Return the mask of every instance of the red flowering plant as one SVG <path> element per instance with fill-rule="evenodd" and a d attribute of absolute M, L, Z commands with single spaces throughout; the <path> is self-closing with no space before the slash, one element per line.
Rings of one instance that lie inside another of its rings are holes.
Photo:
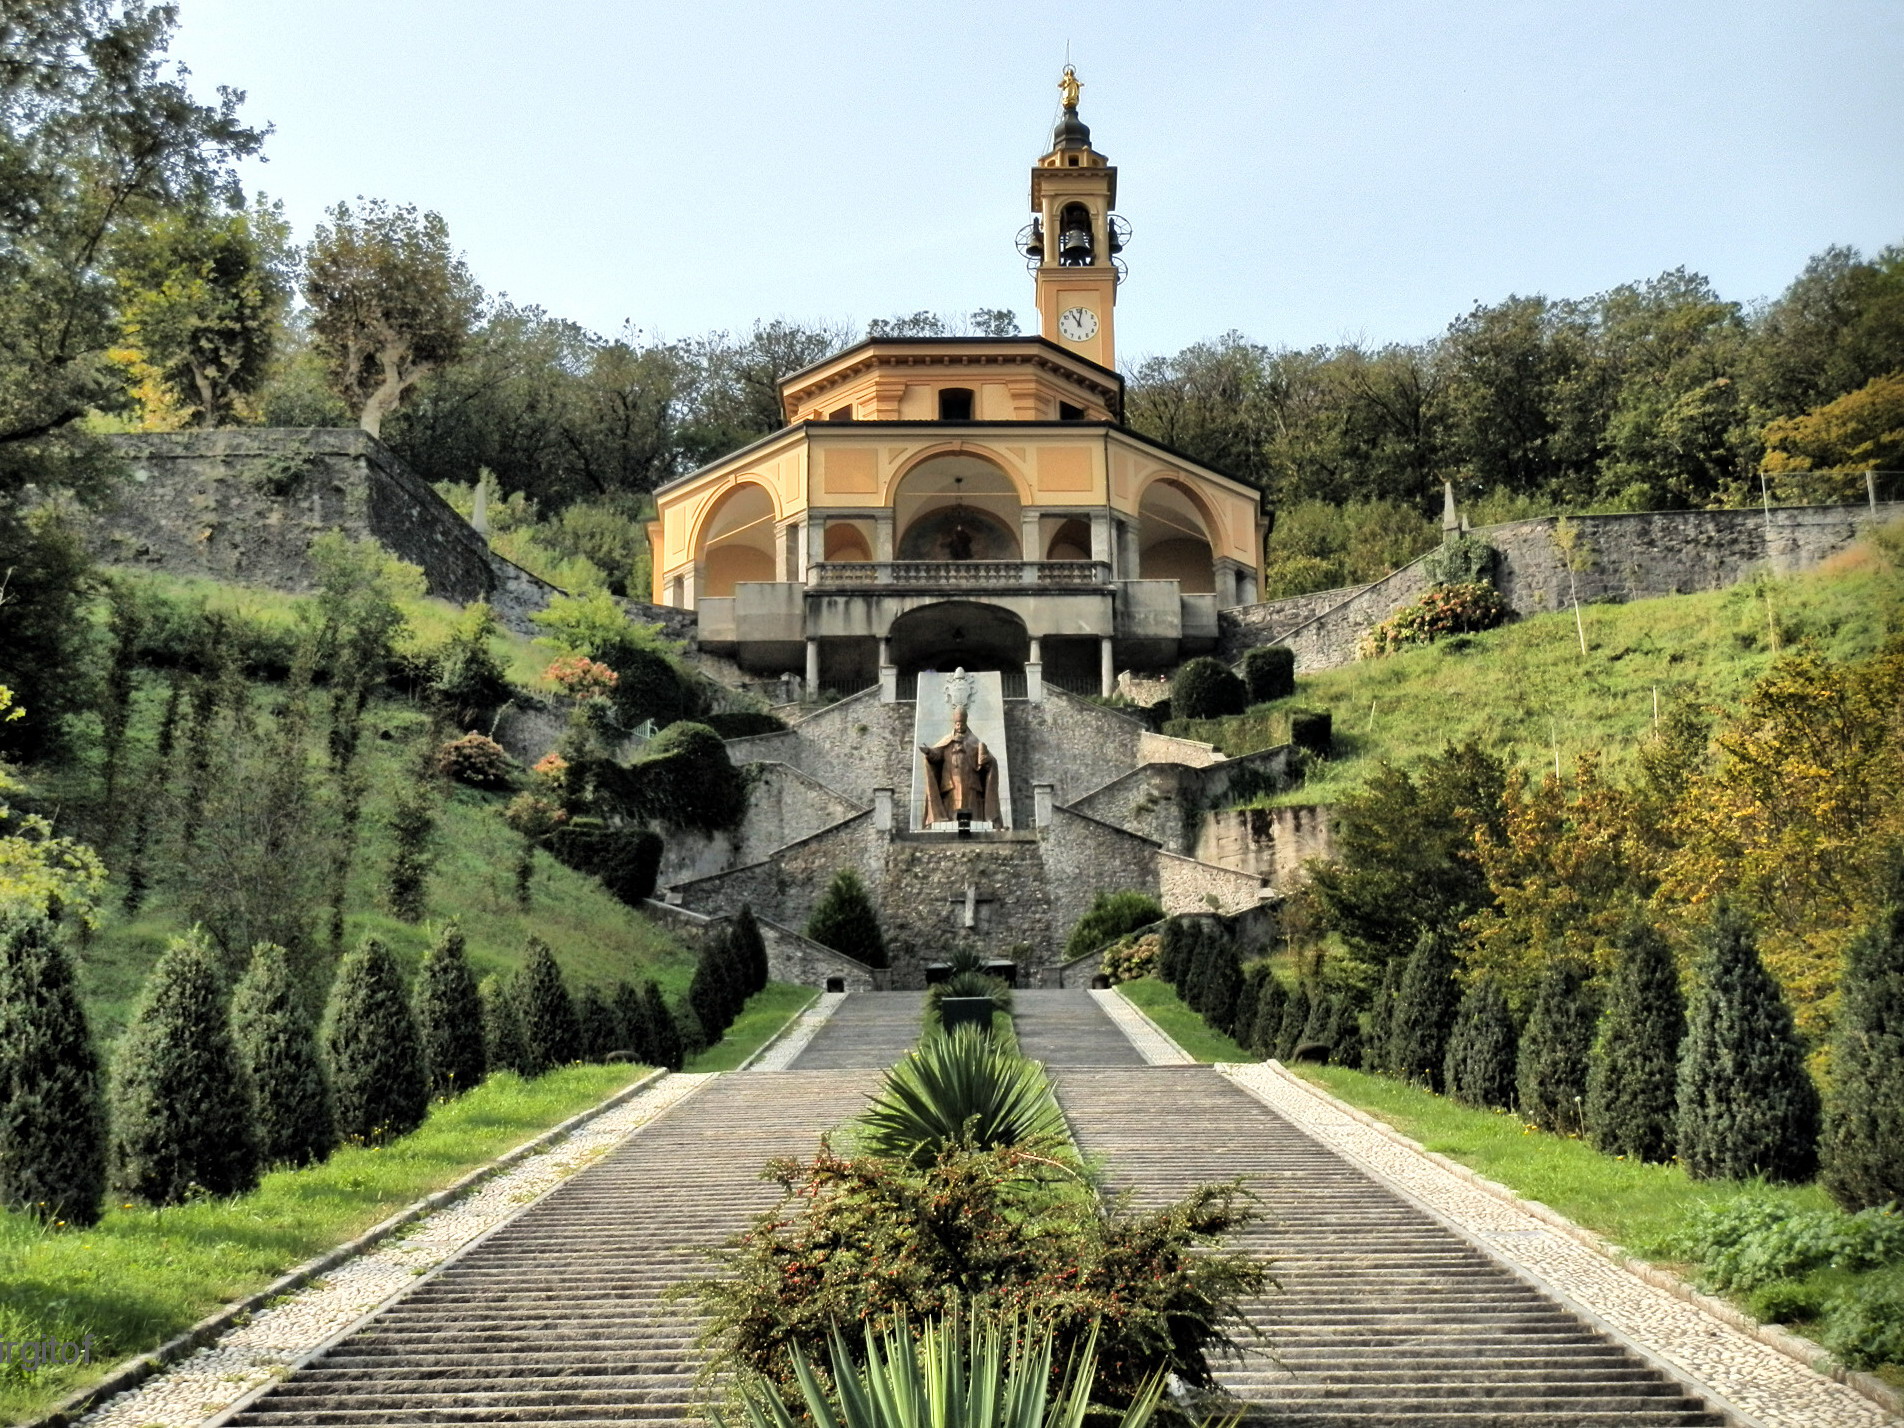
<path fill-rule="evenodd" d="M 1390 654 L 1408 645 L 1427 644 L 1449 635 L 1471 633 L 1492 629 L 1505 622 L 1512 611 L 1491 583 L 1465 582 L 1431 586 L 1416 604 L 1403 609 L 1367 633 L 1358 645 L 1358 657 L 1369 658 Z"/>
<path fill-rule="evenodd" d="M 618 673 L 607 665 L 582 655 L 570 654 L 556 658 L 546 669 L 545 677 L 577 700 L 609 699 L 619 683 Z"/>
<path fill-rule="evenodd" d="M 1239 1304 L 1269 1285 L 1265 1262 L 1218 1249 L 1221 1238 L 1257 1217 L 1240 1183 L 1206 1186 L 1162 1209 L 1137 1214 L 1124 1199 L 1099 1200 L 1068 1141 L 1051 1136 L 983 1150 L 966 1141 L 946 1144 L 931 1162 L 837 1153 L 825 1141 L 813 1160 L 776 1160 L 765 1174 L 783 1190 L 782 1202 L 718 1255 L 723 1274 L 675 1290 L 698 1299 L 710 1322 L 703 1339 L 710 1361 L 754 1371 L 779 1386 L 791 1407 L 800 1402 L 790 1349 L 797 1346 L 811 1364 L 822 1364 L 835 1326 L 858 1342 L 858 1327 L 961 1313 L 1018 1320 L 1034 1314 L 1055 1333 L 1054 1363 L 1061 1365 L 1097 1331 L 1096 1403 L 1126 1406 L 1160 1370 L 1202 1388 L 1213 1385 L 1209 1356 L 1254 1333 Z"/>

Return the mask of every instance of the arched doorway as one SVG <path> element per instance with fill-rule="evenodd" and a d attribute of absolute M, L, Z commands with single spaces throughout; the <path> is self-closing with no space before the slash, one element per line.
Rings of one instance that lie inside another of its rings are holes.
<path fill-rule="evenodd" d="M 994 670 L 1020 675 L 1029 656 L 1029 635 L 1022 620 L 1006 608 L 958 600 L 933 603 L 905 613 L 893 622 L 889 635 L 891 660 L 904 677 L 928 669 L 947 671 L 959 667 L 974 671 Z"/>
<path fill-rule="evenodd" d="M 894 496 L 895 525 L 899 532 L 896 555 L 902 561 L 1018 560 L 1024 558 L 1020 522 L 1021 505 L 1017 489 L 1003 471 L 987 460 L 965 453 L 949 453 L 922 461 L 901 479 Z"/>
<path fill-rule="evenodd" d="M 1209 522 L 1201 505 L 1185 486 L 1168 479 L 1153 482 L 1144 492 L 1138 513 L 1139 578 L 1178 581 L 1183 594 L 1212 594 L 1215 589 L 1213 544 Z"/>
<path fill-rule="evenodd" d="M 700 596 L 724 597 L 733 595 L 735 585 L 744 581 L 774 581 L 776 573 L 774 550 L 774 509 L 771 495 L 762 487 L 751 482 L 737 485 L 720 498 L 703 524 L 697 555 Z"/>

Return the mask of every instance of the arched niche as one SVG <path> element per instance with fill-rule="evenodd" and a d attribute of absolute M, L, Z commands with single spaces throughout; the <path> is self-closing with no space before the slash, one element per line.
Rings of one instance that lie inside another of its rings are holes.
<path fill-rule="evenodd" d="M 905 474 L 894 490 L 893 504 L 898 535 L 896 557 L 903 561 L 976 560 L 1022 560 L 1021 504 L 1017 488 L 1001 468 L 970 453 L 954 452 L 927 458 Z"/>
<path fill-rule="evenodd" d="M 1021 670 L 1029 656 L 1029 636 L 1024 621 L 1008 609 L 970 601 L 940 601 L 908 611 L 893 621 L 889 635 L 890 658 L 903 673 L 930 669 L 949 671 L 960 666 L 970 670 Z"/>
<path fill-rule="evenodd" d="M 711 597 L 732 596 L 736 584 L 745 581 L 774 581 L 776 573 L 774 549 L 774 505 L 768 490 L 749 481 L 735 486 L 719 498 L 703 522 L 697 553 L 701 595 Z"/>
<path fill-rule="evenodd" d="M 1184 594 L 1210 594 L 1215 592 L 1214 552 L 1210 524 L 1204 508 L 1187 487 L 1173 480 L 1157 480 L 1145 488 L 1139 510 L 1138 534 L 1140 579 L 1177 580 Z"/>

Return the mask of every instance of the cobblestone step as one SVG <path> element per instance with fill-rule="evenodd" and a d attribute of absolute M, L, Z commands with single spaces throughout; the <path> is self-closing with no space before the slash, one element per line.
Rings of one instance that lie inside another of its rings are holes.
<path fill-rule="evenodd" d="M 701 1251 L 726 1241 L 778 1200 L 778 1188 L 759 1179 L 762 1166 L 775 1157 L 811 1153 L 821 1133 L 856 1114 L 877 1078 L 866 1070 L 798 1071 L 722 1076 L 425 1282 L 360 1330 L 232 1417 L 233 1425 L 308 1425 L 504 1423 L 582 1425 L 632 1422 L 679 1428 L 699 1420 L 697 1322 L 689 1305 L 663 1299 L 668 1286 L 711 1271 Z"/>
<path fill-rule="evenodd" d="M 1235 1237 L 1235 1247 L 1268 1257 L 1282 1291 L 1247 1307 L 1268 1341 L 1218 1368 L 1219 1383 L 1243 1403 L 1247 1422 L 1280 1428 L 1611 1428 L 1688 1428 L 1726 1423 L 1723 1416 L 1402 1198 L 1378 1184 L 1207 1067 L 1159 1066 L 1137 1069 L 1053 1068 L 1061 1100 L 1085 1153 L 1104 1159 L 1114 1183 L 1140 1208 L 1175 1199 L 1198 1184 L 1244 1176 L 1266 1218 Z"/>

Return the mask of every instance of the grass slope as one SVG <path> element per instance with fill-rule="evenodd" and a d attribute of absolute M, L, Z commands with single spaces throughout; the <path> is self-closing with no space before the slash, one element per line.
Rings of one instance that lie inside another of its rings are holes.
<path fill-rule="evenodd" d="M 1623 766 L 1652 727 L 1655 691 L 1662 711 L 1682 699 L 1731 709 L 1780 652 L 1805 644 L 1832 660 L 1866 656 L 1882 643 L 1886 611 L 1898 608 L 1900 575 L 1878 552 L 1860 545 L 1806 574 L 1783 580 L 1763 579 L 1720 591 L 1581 608 L 1588 649 L 1583 657 L 1572 611 L 1534 617 L 1488 632 L 1300 677 L 1297 695 L 1226 719 L 1170 721 L 1167 732 L 1215 744 L 1232 756 L 1286 742 L 1291 711 L 1319 708 L 1333 713 L 1336 757 L 1312 771 L 1305 785 L 1264 803 L 1330 803 L 1359 786 L 1381 761 L 1413 761 L 1472 738 L 1523 767 L 1552 767 L 1556 753 L 1568 765 L 1581 751 L 1601 751 L 1611 767 Z"/>
<path fill-rule="evenodd" d="M 1170 985 L 1156 978 L 1147 977 L 1118 984 L 1117 990 L 1147 1015 L 1199 1063 L 1246 1062 L 1254 1058 L 1228 1036 L 1208 1026 L 1201 1016 L 1186 1005 Z"/>

